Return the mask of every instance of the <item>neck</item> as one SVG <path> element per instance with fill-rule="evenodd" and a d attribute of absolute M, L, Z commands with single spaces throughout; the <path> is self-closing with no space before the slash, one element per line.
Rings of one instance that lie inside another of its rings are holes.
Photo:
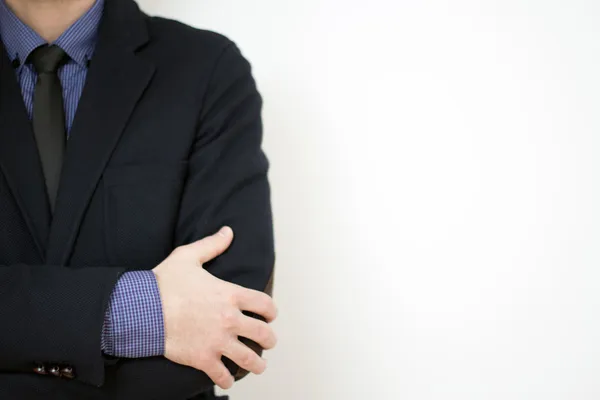
<path fill-rule="evenodd" d="M 93 6 L 96 0 L 5 0 L 6 3 L 19 19 L 29 26 L 48 42 L 53 42 L 87 11 Z"/>

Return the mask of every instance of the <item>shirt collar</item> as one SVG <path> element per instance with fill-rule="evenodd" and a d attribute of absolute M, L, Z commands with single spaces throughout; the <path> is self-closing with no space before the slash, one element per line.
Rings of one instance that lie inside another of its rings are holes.
<path fill-rule="evenodd" d="M 73 61 L 83 67 L 87 67 L 88 60 L 92 57 L 96 44 L 98 29 L 102 16 L 104 5 L 104 0 L 96 0 L 93 6 L 53 43 L 63 49 Z M 0 36 L 11 61 L 19 60 L 23 64 L 32 51 L 38 47 L 48 43 L 32 29 L 24 23 L 9 9 L 4 0 L 0 0 Z"/>

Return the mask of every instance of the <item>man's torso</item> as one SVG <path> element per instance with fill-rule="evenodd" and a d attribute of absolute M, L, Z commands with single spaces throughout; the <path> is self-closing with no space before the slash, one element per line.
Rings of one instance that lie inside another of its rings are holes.
<path fill-rule="evenodd" d="M 181 202 L 189 168 L 189 154 L 203 141 L 197 135 L 205 109 L 203 102 L 211 83 L 210 79 L 218 59 L 230 42 L 220 35 L 191 28 L 173 21 L 143 16 L 119 22 L 116 15 L 111 18 L 112 28 L 104 25 L 71 129 L 56 210 L 51 222 L 44 202 L 43 179 L 27 115 L 13 70 L 4 54 L 0 69 L 0 219 L 0 235 L 7 240 L 0 241 L 0 265 L 39 264 L 85 266 L 117 266 L 135 269 L 150 269 L 157 265 L 177 246 L 193 239 L 185 236 L 185 216 L 180 215 Z M 0 374 L 0 397 L 10 399 L 34 398 L 38 395 L 48 398 L 74 398 L 121 399 L 125 390 L 112 377 L 111 369 L 128 367 L 120 363 L 108 368 L 105 389 L 95 392 L 79 382 L 50 384 L 48 378 L 31 375 Z M 177 388 L 158 387 L 151 377 L 137 376 L 138 383 L 145 387 L 146 398 L 166 399 L 170 393 L 178 400 Z M 132 2 L 124 1 L 127 15 L 137 12 Z M 111 35 L 122 34 L 122 40 Z M 134 53 L 131 46 L 140 46 Z M 128 28 L 129 23 L 141 25 Z"/>

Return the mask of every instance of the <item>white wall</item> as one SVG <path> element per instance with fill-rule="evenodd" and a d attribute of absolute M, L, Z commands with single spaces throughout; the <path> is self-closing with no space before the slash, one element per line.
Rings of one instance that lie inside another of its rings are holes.
<path fill-rule="evenodd" d="M 600 398 L 600 113 L 600 3 L 592 0 L 295 0 L 141 0 L 147 12 L 171 16 L 191 24 L 223 32 L 237 42 L 252 63 L 265 100 L 266 150 L 272 162 L 272 179 L 278 253 L 277 297 L 282 315 L 276 325 L 280 338 L 280 348 L 268 354 L 270 369 L 263 377 L 249 377 L 231 391 L 232 399 L 291 400 L 361 400 L 366 399 L 439 400 L 596 400 Z"/>

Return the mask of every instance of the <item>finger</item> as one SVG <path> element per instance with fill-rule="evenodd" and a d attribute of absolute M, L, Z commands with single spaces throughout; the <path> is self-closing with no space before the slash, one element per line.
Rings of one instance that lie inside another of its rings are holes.
<path fill-rule="evenodd" d="M 276 319 L 277 313 L 277 309 L 273 300 L 270 296 L 265 293 L 241 287 L 239 287 L 239 290 L 235 297 L 237 300 L 237 307 L 242 310 L 255 313 L 265 318 L 267 322 L 271 322 Z"/>
<path fill-rule="evenodd" d="M 257 374 L 262 374 L 266 368 L 266 361 L 263 359 L 256 353 L 238 340 L 232 340 L 228 346 L 224 350 L 223 355 L 231 360 L 240 367 L 245 370 Z"/>
<path fill-rule="evenodd" d="M 234 379 L 229 371 L 222 362 L 221 360 L 217 360 L 212 363 L 210 367 L 203 370 L 214 383 L 218 386 L 223 389 L 230 389 L 234 383 Z"/>
<path fill-rule="evenodd" d="M 195 252 L 196 259 L 201 263 L 205 263 L 215 258 L 225 252 L 231 244 L 234 236 L 231 228 L 226 226 L 226 227 L 221 228 L 221 230 L 215 234 L 204 238 L 190 245 L 191 249 Z"/>
<path fill-rule="evenodd" d="M 277 342 L 277 339 L 271 326 L 265 322 L 255 318 L 244 316 L 244 317 L 239 327 L 238 335 L 249 339 L 259 344 L 262 348 L 266 350 L 274 348 Z"/>

